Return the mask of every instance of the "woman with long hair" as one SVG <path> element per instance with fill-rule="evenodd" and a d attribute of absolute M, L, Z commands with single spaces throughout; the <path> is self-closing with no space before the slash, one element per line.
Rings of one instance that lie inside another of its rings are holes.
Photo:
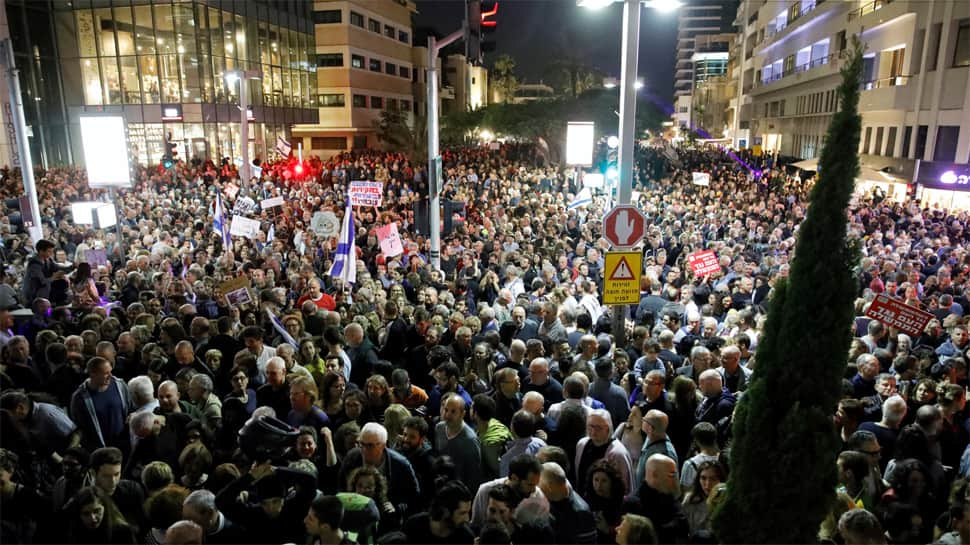
<path fill-rule="evenodd" d="M 334 429 L 339 427 L 340 423 L 345 422 L 343 399 L 347 383 L 345 378 L 341 373 L 333 371 L 328 371 L 323 376 L 320 382 L 320 388 L 321 398 L 319 402 L 320 406 L 328 416 Z"/>
<path fill-rule="evenodd" d="M 668 434 L 675 447 L 679 459 L 684 460 L 687 456 L 691 440 L 690 434 L 696 422 L 695 414 L 699 403 L 696 384 L 691 378 L 684 376 L 676 376 L 672 384 L 673 402 L 675 409 L 670 416 L 670 423 L 668 429 Z"/>
<path fill-rule="evenodd" d="M 66 543 L 78 545 L 84 544 L 97 545 L 105 544 L 118 545 L 132 545 L 137 542 L 132 528 L 125 520 L 111 498 L 95 486 L 90 486 L 81 489 L 70 502 L 71 512 L 67 530 Z"/>
<path fill-rule="evenodd" d="M 71 285 L 72 301 L 74 307 L 83 310 L 90 310 L 100 303 L 100 296 L 92 274 L 92 269 L 90 264 L 86 262 L 80 262 L 73 274 Z"/>
<path fill-rule="evenodd" d="M 625 484 L 619 472 L 609 460 L 601 459 L 591 465 L 587 473 L 584 499 L 588 502 L 590 511 L 595 515 L 599 543 L 610 543 L 614 541 L 615 528 L 619 524 L 623 511 L 622 507 L 625 491 Z"/>
<path fill-rule="evenodd" d="M 726 471 L 719 461 L 705 461 L 698 465 L 696 477 L 690 489 L 686 494 L 683 501 L 683 509 L 688 519 L 691 536 L 710 537 L 710 514 L 707 500 L 714 488 L 719 484 L 726 481 Z"/>
<path fill-rule="evenodd" d="M 620 424 L 614 433 L 613 438 L 619 440 L 624 446 L 630 454 L 632 467 L 637 466 L 642 448 L 646 439 L 646 435 L 642 428 L 643 413 L 640 405 L 634 404 L 630 409 L 628 420 Z"/>
<path fill-rule="evenodd" d="M 387 498 L 388 483 L 383 474 L 376 468 L 369 466 L 362 466 L 352 471 L 348 477 L 347 491 L 356 493 L 372 499 L 377 506 L 380 513 L 380 522 L 377 534 L 382 535 L 397 530 L 401 527 L 403 514 Z"/>
<path fill-rule="evenodd" d="M 389 406 L 384 412 L 383 418 L 385 427 L 388 434 L 387 443 L 387 447 L 397 449 L 399 442 L 399 437 L 403 434 L 405 421 L 411 416 L 410 412 L 403 404 L 395 403 Z"/>
<path fill-rule="evenodd" d="M 386 378 L 382 375 L 375 374 L 367 378 L 365 385 L 366 395 L 366 411 L 370 420 L 383 424 L 385 410 L 391 405 L 390 387 Z"/>

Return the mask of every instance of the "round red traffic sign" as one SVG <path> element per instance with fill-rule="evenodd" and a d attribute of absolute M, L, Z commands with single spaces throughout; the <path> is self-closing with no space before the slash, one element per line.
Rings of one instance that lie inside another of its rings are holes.
<path fill-rule="evenodd" d="M 615 248 L 629 248 L 635 246 L 643 239 L 645 232 L 645 219 L 642 214 L 634 205 L 616 205 L 603 216 L 603 237 Z"/>

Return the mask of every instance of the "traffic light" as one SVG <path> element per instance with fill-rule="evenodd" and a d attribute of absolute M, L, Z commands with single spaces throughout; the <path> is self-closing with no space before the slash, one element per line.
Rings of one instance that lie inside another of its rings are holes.
<path fill-rule="evenodd" d="M 301 178 L 304 174 L 304 167 L 302 163 L 301 162 L 297 162 L 293 168 L 294 175 L 298 178 Z"/>
<path fill-rule="evenodd" d="M 168 133 L 165 142 L 165 150 L 163 157 L 162 164 L 164 168 L 169 169 L 173 168 L 178 161 L 177 154 L 178 154 L 176 142 L 172 140 L 172 134 Z"/>
<path fill-rule="evenodd" d="M 480 0 L 466 0 L 465 40 L 466 50 L 466 57 L 471 64 L 481 64 L 483 52 L 494 51 L 494 42 L 485 40 L 483 35 L 495 30 L 498 22 L 493 18 L 497 15 L 498 7 L 498 1 L 484 2 Z"/>

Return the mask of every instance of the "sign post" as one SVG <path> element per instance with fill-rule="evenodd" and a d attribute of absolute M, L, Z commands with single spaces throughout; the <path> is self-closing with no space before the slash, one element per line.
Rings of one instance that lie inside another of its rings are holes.
<path fill-rule="evenodd" d="M 639 302 L 640 277 L 642 270 L 642 253 L 636 252 L 607 252 L 604 264 L 604 284 L 603 303 L 607 305 L 618 305 L 635 304 Z M 640 244 L 645 234 L 646 220 L 637 207 L 629 204 L 619 204 L 605 214 L 603 220 L 603 236 L 612 246 L 614 250 L 629 250 Z M 622 346 L 624 341 L 627 310 L 624 305 L 613 309 L 613 334 L 617 346 Z"/>
<path fill-rule="evenodd" d="M 604 264 L 603 293 L 603 305 L 626 305 L 639 303 L 640 297 L 640 286 L 642 266 L 642 253 L 638 251 L 615 251 L 605 253 Z"/>

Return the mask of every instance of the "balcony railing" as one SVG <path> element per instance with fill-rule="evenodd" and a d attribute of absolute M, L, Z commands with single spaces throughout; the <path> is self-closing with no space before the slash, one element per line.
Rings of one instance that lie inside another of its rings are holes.
<path fill-rule="evenodd" d="M 903 86 L 908 85 L 912 76 L 906 75 L 897 75 L 865 82 L 860 85 L 861 90 L 865 91 L 874 89 L 890 87 Z"/>
<path fill-rule="evenodd" d="M 766 27 L 764 37 L 758 45 L 786 29 L 799 19 L 816 9 L 826 1 L 824 0 L 816 0 L 815 4 L 809 4 L 803 7 L 793 16 L 788 17 L 785 23 L 779 27 L 772 25 L 769 21 L 769 26 Z M 887 2 L 892 0 L 882 0 Z"/>
<path fill-rule="evenodd" d="M 796 73 L 806 72 L 813 69 L 821 66 L 830 64 L 834 60 L 843 56 L 841 52 L 836 52 L 793 67 L 770 75 L 759 80 L 758 86 L 766 85 Z"/>
<path fill-rule="evenodd" d="M 848 22 L 858 17 L 861 17 L 874 12 L 880 9 L 887 4 L 892 3 L 893 0 L 874 0 L 856 9 L 849 12 L 847 16 Z"/>

